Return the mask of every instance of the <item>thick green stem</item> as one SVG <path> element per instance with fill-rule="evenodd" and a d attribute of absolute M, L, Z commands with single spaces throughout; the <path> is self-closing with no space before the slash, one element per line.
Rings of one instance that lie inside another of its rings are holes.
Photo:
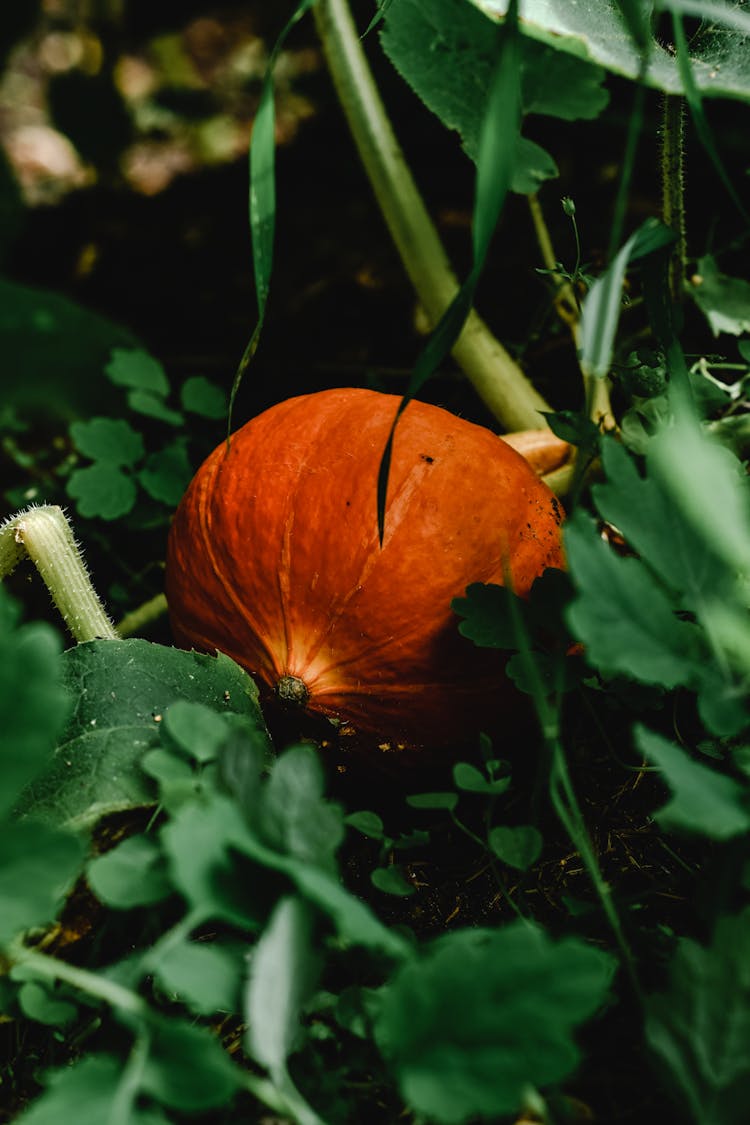
<path fill-rule="evenodd" d="M 318 31 L 337 92 L 362 160 L 398 252 L 431 324 L 436 325 L 460 287 L 397 141 L 368 64 L 346 0 L 319 0 L 314 9 Z M 471 311 L 452 353 L 487 406 L 508 431 L 540 427 L 540 413 L 551 409 L 475 311 Z"/>
<path fill-rule="evenodd" d="M 71 526 L 62 509 L 57 506 L 38 506 L 21 511 L 0 525 L 0 580 L 10 573 L 26 554 L 36 566 L 57 608 L 76 642 L 85 642 L 96 638 L 117 639 L 117 634 L 91 582 L 80 548 L 75 540 Z"/>

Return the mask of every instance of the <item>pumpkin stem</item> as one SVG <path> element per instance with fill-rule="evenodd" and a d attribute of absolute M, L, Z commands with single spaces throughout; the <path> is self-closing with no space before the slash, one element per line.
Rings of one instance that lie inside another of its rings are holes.
<path fill-rule="evenodd" d="M 287 674 L 278 681 L 275 687 L 275 695 L 282 704 L 289 705 L 302 709 L 306 706 L 310 697 L 310 693 L 304 681 L 298 677 Z"/>

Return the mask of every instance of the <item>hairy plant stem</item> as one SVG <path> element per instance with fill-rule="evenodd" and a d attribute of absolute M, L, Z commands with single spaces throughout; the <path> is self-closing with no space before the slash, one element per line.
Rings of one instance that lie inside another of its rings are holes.
<path fill-rule="evenodd" d="M 398 143 L 371 72 L 346 0 L 319 0 L 314 9 L 315 20 L 332 78 L 366 171 L 401 259 L 431 324 L 435 326 L 459 290 L 459 284 Z M 472 310 L 451 352 L 484 402 L 507 430 L 539 428 L 541 413 L 551 409 L 476 312 Z"/>
<path fill-rule="evenodd" d="M 669 288 L 673 302 L 679 303 L 682 299 L 687 257 L 686 240 L 684 150 L 685 115 L 684 100 L 682 96 L 664 94 L 662 98 L 661 148 L 660 163 L 662 198 L 662 216 L 664 223 L 676 232 L 677 240 L 669 262 Z"/>
<path fill-rule="evenodd" d="M 91 582 L 81 550 L 74 537 L 71 525 L 62 509 L 58 506 L 44 505 L 22 510 L 0 525 L 0 580 L 9 574 L 26 554 L 34 563 L 73 638 L 79 643 L 99 638 L 116 639 L 118 635 Z"/>

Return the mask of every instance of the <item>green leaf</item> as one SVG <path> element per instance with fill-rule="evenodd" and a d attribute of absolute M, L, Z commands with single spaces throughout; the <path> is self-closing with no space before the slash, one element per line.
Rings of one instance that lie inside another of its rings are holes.
<path fill-rule="evenodd" d="M 193 473 L 188 457 L 186 445 L 184 439 L 179 439 L 148 456 L 144 465 L 137 475 L 140 484 L 151 497 L 172 507 L 177 505 L 191 480 Z"/>
<path fill-rule="evenodd" d="M 163 367 L 159 361 L 142 349 L 134 349 L 114 348 L 111 354 L 111 359 L 104 369 L 110 381 L 116 385 L 143 391 L 149 391 L 164 398 L 170 391 L 169 382 Z"/>
<path fill-rule="evenodd" d="M 227 739 L 229 730 L 223 716 L 204 704 L 182 700 L 171 704 L 164 714 L 163 729 L 180 749 L 198 762 L 207 762 L 215 759 L 221 746 Z"/>
<path fill-rule="evenodd" d="M 146 964 L 164 989 L 198 1016 L 210 1016 L 220 1012 L 236 1014 L 239 1010 L 240 986 L 245 967 L 243 952 L 238 948 L 231 949 L 217 942 L 196 942 L 185 941 L 169 946 L 163 954 L 150 959 L 147 955 Z"/>
<path fill-rule="evenodd" d="M 222 419 L 226 415 L 228 404 L 226 395 L 221 387 L 202 376 L 194 376 L 187 379 L 183 384 L 180 391 L 180 401 L 184 410 L 212 420 Z"/>
<path fill-rule="evenodd" d="M 42 411 L 69 419 L 72 412 L 90 416 L 109 405 L 108 389 L 101 378 L 101 372 L 113 346 L 131 346 L 136 342 L 129 331 L 53 292 L 29 287 L 0 278 L 0 348 L 5 359 L 3 375 L 3 402 L 37 415 Z"/>
<path fill-rule="evenodd" d="M 447 127 L 459 131 L 466 152 L 476 162 L 488 90 L 496 58 L 496 46 L 488 21 L 461 0 L 400 0 L 389 12 L 381 36 L 383 49 L 406 82 Z M 608 93 L 601 85 L 605 71 L 525 38 L 521 42 L 521 97 L 523 114 L 545 114 L 568 120 L 596 117 L 608 103 Z M 518 161 L 511 190 L 525 192 L 536 190 L 539 181 L 524 179 L 522 170 L 534 149 L 533 163 L 537 165 L 543 152 L 544 179 L 558 174 L 553 161 L 532 142 L 524 139 L 515 157 Z"/>
<path fill-rule="evenodd" d="M 544 0 L 526 0 L 523 10 L 523 29 L 525 34 L 558 50 L 606 68 L 612 72 L 673 94 L 686 92 L 675 57 L 658 40 L 650 39 L 648 66 L 643 70 L 642 49 L 631 34 L 633 23 L 628 27 L 621 14 L 619 5 L 610 0 L 580 0 L 575 4 L 551 4 Z M 705 21 L 691 40 L 691 58 L 696 85 L 707 96 L 740 98 L 750 100 L 750 54 L 747 41 L 750 34 L 750 19 L 745 11 L 735 5 L 698 0 L 691 4 L 681 0 L 678 4 L 671 0 L 669 7 L 676 7 Z M 509 0 L 472 0 L 473 4 L 493 19 L 505 15 Z M 641 7 L 641 21 L 648 10 Z"/>
<path fill-rule="evenodd" d="M 554 944 L 540 928 L 521 920 L 498 930 L 461 930 L 429 943 L 421 956 L 406 963 L 380 992 L 380 1008 L 375 1017 L 375 1037 L 408 1105 L 419 1114 L 446 1125 L 479 1116 L 493 1117 L 519 1110 L 524 1089 L 561 1081 L 577 1066 L 580 1056 L 572 1036 L 575 1027 L 593 1015 L 606 998 L 615 966 L 613 958 L 573 937 Z"/>
<path fill-rule="evenodd" d="M 687 938 L 680 938 L 671 964 L 667 990 L 647 1000 L 646 1037 L 649 1046 L 695 1125 L 745 1125 L 750 1097 L 750 1072 L 748 1068 L 746 1045 L 750 1036 L 750 912 L 746 908 L 741 914 L 720 918 L 710 944 L 705 947 Z"/>
<path fill-rule="evenodd" d="M 325 799 L 323 768 L 316 752 L 311 746 L 296 746 L 286 750 L 274 764 L 264 790 L 264 798 L 258 817 L 257 829 L 263 840 L 280 852 L 329 870 L 335 870 L 334 854 L 343 840 L 345 832 L 341 808 Z"/>
<path fill-rule="evenodd" d="M 381 817 L 377 814 L 368 810 L 364 810 L 349 814 L 343 819 L 346 825 L 355 829 L 365 836 L 374 839 L 380 840 L 384 838 L 384 826 Z"/>
<path fill-rule="evenodd" d="M 556 178 L 560 173 L 554 160 L 546 150 L 534 142 L 524 137 L 520 136 L 517 141 L 510 187 L 513 192 L 527 195 L 536 193 L 545 181 Z"/>
<path fill-rule="evenodd" d="M 732 452 L 708 436 L 695 419 L 681 411 L 673 426 L 663 429 L 649 447 L 648 462 L 652 478 L 657 480 L 669 503 L 675 508 L 686 529 L 703 541 L 703 554 L 720 558 L 730 573 L 746 575 L 750 561 L 750 488 L 744 466 Z M 714 567 L 716 580 L 719 571 Z"/>
<path fill-rule="evenodd" d="M 257 886 L 252 886 L 247 879 L 239 876 L 233 849 L 238 849 L 246 855 L 252 840 L 236 804 L 225 797 L 214 794 L 199 801 L 187 802 L 177 809 L 162 830 L 160 836 L 168 864 L 171 881 L 187 901 L 189 908 L 199 916 L 236 925 L 243 928 L 256 928 L 264 912 L 264 896 L 259 896 Z"/>
<path fill-rule="evenodd" d="M 695 532 L 685 521 L 680 511 L 653 472 L 656 446 L 668 432 L 666 426 L 649 444 L 647 450 L 647 474 L 642 478 L 634 460 L 617 441 L 607 438 L 602 443 L 602 462 L 607 479 L 605 483 L 597 484 L 592 491 L 597 508 L 604 519 L 614 525 L 630 545 L 656 572 L 662 581 L 676 593 L 693 597 L 701 594 L 718 579 L 715 558 L 708 553 L 705 537 Z M 680 602 L 690 604 L 681 597 Z"/>
<path fill-rule="evenodd" d="M 77 1125 L 99 1125 L 112 1119 L 122 1079 L 122 1060 L 113 1056 L 101 1054 L 90 1054 L 70 1066 L 54 1071 L 49 1071 L 44 1075 L 45 1091 L 16 1119 L 19 1125 L 58 1125 L 65 1121 L 75 1121 Z M 131 1107 L 126 1125 L 168 1125 L 167 1120 L 156 1110 Z"/>
<path fill-rule="evenodd" d="M 750 831 L 750 789 L 735 779 L 692 759 L 676 745 L 639 724 L 634 729 L 634 737 L 639 750 L 660 769 L 672 793 L 672 798 L 653 815 L 664 828 L 692 834 L 704 835 L 716 840 L 726 840 Z"/>
<path fill-rule="evenodd" d="M 382 952 L 392 958 L 401 959 L 409 954 L 409 946 L 403 937 L 383 925 L 367 905 L 351 895 L 329 872 L 295 861 L 288 862 L 279 868 L 287 873 L 301 893 L 330 917 L 340 937 L 349 943 Z"/>
<path fill-rule="evenodd" d="M 545 417 L 552 432 L 561 439 L 575 445 L 586 452 L 592 453 L 598 449 L 601 435 L 598 427 L 586 414 L 567 410 L 555 412 L 543 412 Z"/>
<path fill-rule="evenodd" d="M 320 971 L 320 958 L 313 943 L 314 914 L 309 903 L 295 896 L 286 896 L 279 901 L 252 954 L 244 1011 L 247 1023 L 246 1044 L 250 1056 L 267 1068 L 276 1082 L 281 1084 L 286 1071 L 286 1063 L 289 1056 L 299 1044 L 302 1034 L 300 1018 L 303 1007 L 312 994 Z"/>
<path fill-rule="evenodd" d="M 209 1029 L 174 1019 L 159 1021 L 154 1029 L 150 1043 L 150 1050 L 141 1075 L 142 1089 L 168 1108 L 195 1113 L 228 1105 L 243 1084 L 241 1071 L 231 1061 Z"/>
<path fill-rule="evenodd" d="M 214 657 L 167 648 L 139 639 L 96 641 L 78 645 L 64 655 L 65 684 L 75 703 L 75 713 L 44 775 L 36 780 L 25 792 L 17 810 L 52 823 L 87 829 L 108 813 L 154 803 L 153 790 L 138 766 L 143 755 L 160 744 L 160 722 L 170 703 L 185 699 L 206 704 L 221 713 L 236 713 L 248 719 L 248 730 L 265 743 L 267 739 L 257 702 L 257 689 L 248 675 L 226 656 Z"/>
<path fill-rule="evenodd" d="M 453 766 L 453 780 L 457 788 L 469 792 L 487 795 L 498 795 L 506 791 L 510 784 L 510 777 L 504 777 L 494 780 L 490 780 L 477 768 L 465 762 L 459 762 Z"/>
<path fill-rule="evenodd" d="M 562 571 L 549 568 L 535 581 L 527 598 L 521 599 L 506 587 L 495 584 L 474 583 L 467 588 L 465 598 L 454 598 L 451 603 L 453 611 L 465 619 L 459 623 L 459 632 L 473 641 L 476 646 L 512 651 L 523 647 L 525 640 L 534 647 L 545 648 L 560 630 L 562 614 L 572 595 L 570 580 Z"/>
<path fill-rule="evenodd" d="M 724 332 L 738 336 L 750 331 L 750 283 L 743 279 L 733 278 L 720 272 L 713 255 L 706 255 L 698 261 L 696 272 L 688 291 L 707 319 L 715 337 Z"/>
<path fill-rule="evenodd" d="M 25 1016 L 33 1021 L 50 1026 L 59 1026 L 70 1022 L 77 1014 L 77 1009 L 75 1005 L 58 997 L 43 985 L 36 981 L 27 981 L 20 989 L 18 995 L 18 1002 Z"/>
<path fill-rule="evenodd" d="M 21 791 L 49 762 L 56 740 L 70 712 L 70 700 L 61 682 L 62 674 L 61 646 L 58 635 L 47 624 L 16 625 L 17 611 L 6 592 L 0 587 L 0 744 L 0 819 L 9 812 Z"/>
<path fill-rule="evenodd" d="M 124 420 L 101 417 L 73 423 L 70 427 L 70 436 L 79 452 L 93 460 L 109 465 L 131 467 L 144 456 L 145 451 L 142 437 Z"/>
<path fill-rule="evenodd" d="M 0 945 L 5 944 L 26 929 L 53 921 L 66 893 L 70 888 L 80 869 L 83 853 L 82 843 L 73 836 L 40 823 L 28 821 L 23 823 L 4 823 L 0 838 Z"/>
<path fill-rule="evenodd" d="M 130 410 L 134 412 L 166 423 L 173 426 L 182 426 L 185 420 L 182 414 L 168 407 L 160 396 L 149 391 L 135 389 L 129 391 L 127 397 L 127 403 Z"/>
<path fill-rule="evenodd" d="M 136 835 L 125 840 L 106 853 L 93 859 L 87 868 L 87 881 L 92 891 L 100 901 L 111 908 L 124 909 L 156 903 L 168 896 L 173 889 L 166 872 L 161 850 L 156 841 L 145 835 Z"/>
<path fill-rule="evenodd" d="M 494 853 L 502 862 L 519 870 L 525 871 L 534 864 L 539 857 L 543 846 L 543 840 L 539 831 L 533 826 L 524 825 L 515 827 L 505 826 L 497 826 L 492 829 L 489 835 L 489 843 Z"/>
<path fill-rule="evenodd" d="M 127 476 L 117 467 L 105 462 L 97 462 L 87 468 L 74 470 L 69 477 L 66 487 L 68 494 L 75 499 L 78 512 L 87 518 L 98 517 L 108 520 L 118 519 L 130 512 L 135 504 L 137 492 L 131 477 Z"/>
<path fill-rule="evenodd" d="M 399 867 L 395 866 L 384 868 L 375 868 L 371 874 L 371 883 L 381 892 L 401 897 L 408 897 L 414 893 L 415 887 L 407 880 Z"/>
<path fill-rule="evenodd" d="M 587 661 L 608 675 L 621 674 L 643 682 L 671 688 L 690 683 L 700 675 L 706 657 L 701 633 L 695 625 L 676 616 L 674 602 L 639 559 L 618 556 L 601 538 L 592 519 L 579 510 L 566 523 L 564 538 L 571 575 L 578 594 L 566 613 L 573 634 L 585 645 Z"/>

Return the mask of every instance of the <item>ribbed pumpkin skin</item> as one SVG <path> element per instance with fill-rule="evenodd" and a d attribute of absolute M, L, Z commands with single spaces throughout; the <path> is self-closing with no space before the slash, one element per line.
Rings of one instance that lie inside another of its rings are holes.
<path fill-rule="evenodd" d="M 378 542 L 376 491 L 378 468 L 400 398 L 362 389 L 338 389 L 290 399 L 256 417 L 218 447 L 198 471 L 175 515 L 167 552 L 167 598 L 176 643 L 229 654 L 270 690 L 289 674 L 303 681 L 309 691 L 308 709 L 353 725 L 360 734 L 410 745 L 438 747 L 460 741 L 490 721 L 504 690 L 498 654 L 479 650 L 460 635 L 449 603 L 473 582 L 503 583 L 508 568 L 516 591 L 523 595 L 546 567 L 562 567 L 559 503 L 521 457 L 492 433 L 434 406 L 411 401 L 398 423 L 390 472 L 383 547 Z"/>

